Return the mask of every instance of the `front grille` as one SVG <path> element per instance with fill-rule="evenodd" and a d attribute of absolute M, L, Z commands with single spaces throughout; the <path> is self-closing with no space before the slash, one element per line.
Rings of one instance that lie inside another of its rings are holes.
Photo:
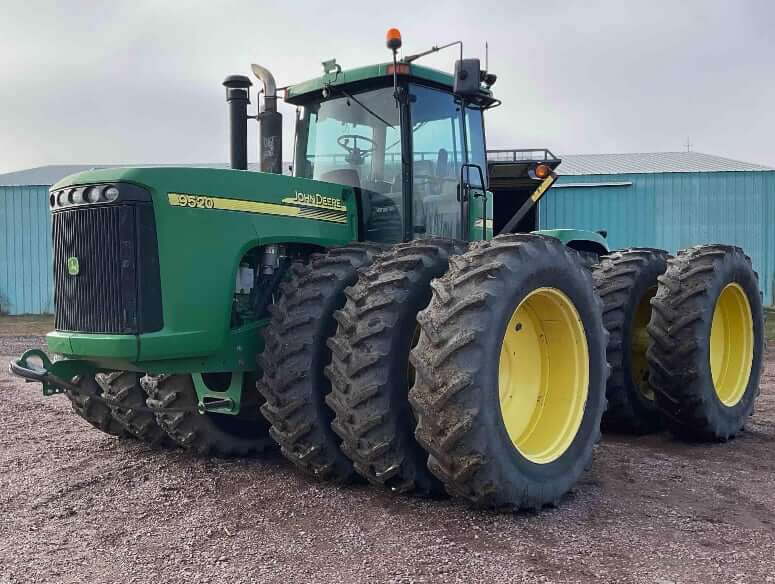
<path fill-rule="evenodd" d="M 160 329 L 162 325 L 158 255 L 152 206 L 148 203 L 122 203 L 124 204 L 86 206 L 58 211 L 53 214 L 54 265 L 56 320 L 56 330 L 91 333 L 136 334 Z"/>

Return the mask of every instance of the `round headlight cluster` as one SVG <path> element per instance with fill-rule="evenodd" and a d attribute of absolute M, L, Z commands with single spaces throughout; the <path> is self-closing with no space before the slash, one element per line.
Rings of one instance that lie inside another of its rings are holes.
<path fill-rule="evenodd" d="M 89 203 L 96 203 L 100 200 L 102 187 L 98 186 L 92 186 L 87 188 L 86 193 L 86 198 Z"/>
<path fill-rule="evenodd" d="M 105 202 L 112 202 L 117 200 L 120 193 L 118 187 L 111 185 L 93 185 L 95 186 L 59 189 L 50 193 L 49 202 L 51 207 L 65 207 L 71 205 L 91 204 Z"/>

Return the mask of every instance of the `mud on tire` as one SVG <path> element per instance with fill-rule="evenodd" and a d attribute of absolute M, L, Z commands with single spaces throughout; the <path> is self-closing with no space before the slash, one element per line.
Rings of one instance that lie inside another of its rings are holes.
<path fill-rule="evenodd" d="M 262 452 L 270 443 L 265 422 L 258 410 L 258 400 L 252 375 L 245 375 L 240 413 L 236 415 L 209 413 L 201 414 L 196 411 L 198 400 L 191 375 L 148 375 L 142 378 L 141 384 L 148 396 L 147 405 L 154 410 L 157 421 L 175 443 L 202 456 L 233 457 L 245 457 Z"/>
<path fill-rule="evenodd" d="M 433 295 L 430 305 L 417 317 L 422 330 L 418 344 L 411 352 L 411 360 L 416 370 L 416 381 L 410 392 L 410 402 L 418 418 L 416 437 L 429 453 L 428 467 L 444 483 L 451 494 L 463 496 L 478 506 L 537 509 L 545 505 L 557 504 L 590 464 L 593 448 L 600 436 L 599 425 L 605 406 L 605 386 L 607 375 L 605 352 L 607 334 L 602 323 L 602 304 L 593 289 L 591 275 L 557 239 L 537 235 L 508 235 L 473 244 L 467 253 L 451 258 L 448 274 L 433 282 Z M 569 432 L 568 446 L 556 460 L 543 464 L 532 462 L 518 450 L 508 432 L 501 410 L 499 391 L 499 362 L 502 346 L 510 321 L 528 295 L 542 289 L 559 289 L 574 306 L 578 316 L 576 330 L 582 330 L 588 347 L 588 387 L 575 433 Z"/>
<path fill-rule="evenodd" d="M 120 437 L 130 437 L 131 435 L 113 415 L 104 398 L 103 391 L 94 378 L 85 378 L 80 381 L 79 386 L 83 393 L 76 393 L 66 389 L 65 393 L 71 404 L 73 412 L 97 429 L 110 435 Z"/>
<path fill-rule="evenodd" d="M 427 469 L 427 453 L 414 439 L 415 420 L 408 402 L 408 390 L 414 379 L 409 364 L 409 353 L 417 331 L 416 313 L 427 306 L 431 296 L 430 281 L 448 271 L 449 255 L 463 253 L 467 244 L 446 239 L 426 239 L 397 245 L 378 257 L 372 265 L 362 269 L 357 282 L 345 291 L 348 301 L 335 315 L 338 325 L 337 333 L 327 341 L 332 353 L 331 365 L 325 369 L 333 390 L 325 398 L 336 414 L 331 426 L 342 440 L 342 451 L 352 460 L 356 471 L 372 483 L 387 487 L 395 492 L 434 496 L 443 493 L 443 486 Z"/>
<path fill-rule="evenodd" d="M 641 434 L 658 431 L 663 427 L 662 418 L 657 408 L 653 390 L 648 382 L 648 364 L 646 356 L 649 340 L 646 328 L 649 322 L 651 311 L 650 299 L 656 294 L 658 283 L 657 279 L 667 268 L 668 253 L 662 250 L 646 248 L 633 248 L 615 252 L 603 257 L 593 272 L 595 287 L 604 305 L 603 321 L 609 333 L 607 357 L 611 370 L 606 392 L 608 407 L 603 417 L 602 430 L 622 433 Z"/>
<path fill-rule="evenodd" d="M 171 448 L 176 444 L 159 425 L 153 412 L 149 410 L 146 404 L 146 394 L 140 384 L 142 374 L 128 371 L 116 371 L 109 373 L 99 373 L 96 377 L 97 382 L 103 390 L 103 394 L 113 416 L 129 433 L 154 448 Z"/>
<path fill-rule="evenodd" d="M 330 383 L 323 373 L 332 356 L 325 341 L 337 331 L 333 313 L 345 304 L 344 289 L 356 281 L 358 268 L 370 264 L 382 247 L 366 244 L 352 244 L 345 247 L 331 249 L 324 253 L 311 256 L 308 263 L 297 262 L 291 265 L 291 278 L 281 286 L 281 295 L 277 303 L 269 307 L 271 319 L 264 331 L 265 348 L 258 362 L 264 374 L 257 386 L 266 401 L 260 409 L 270 424 L 270 435 L 280 446 L 285 457 L 306 473 L 322 479 L 345 481 L 353 476 L 352 463 L 339 449 L 339 440 L 330 426 L 334 414 L 325 403 L 325 396 L 330 392 Z"/>
<path fill-rule="evenodd" d="M 652 340 L 648 353 L 650 381 L 656 392 L 656 403 L 672 433 L 681 438 L 693 441 L 727 441 L 740 431 L 751 414 L 758 394 L 763 361 L 764 331 L 763 313 L 757 274 L 753 271 L 750 259 L 737 247 L 725 245 L 702 245 L 683 250 L 668 262 L 668 269 L 659 279 L 659 290 L 652 302 L 653 310 L 648 330 Z M 724 312 L 719 323 L 713 323 L 718 310 Z M 720 336 L 714 339 L 712 332 L 717 326 Z M 713 344 L 719 352 L 714 356 Z M 732 295 L 722 301 L 725 294 Z"/>

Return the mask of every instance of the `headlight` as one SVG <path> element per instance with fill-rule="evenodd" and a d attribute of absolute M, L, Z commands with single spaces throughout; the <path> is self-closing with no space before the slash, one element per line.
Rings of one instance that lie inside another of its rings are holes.
<path fill-rule="evenodd" d="M 71 191 L 70 198 L 71 202 L 75 204 L 81 204 L 84 200 L 84 196 L 83 189 L 79 188 Z"/>
<path fill-rule="evenodd" d="M 51 193 L 49 198 L 50 206 L 53 207 L 56 205 L 56 195 L 55 193 Z"/>
<path fill-rule="evenodd" d="M 97 203 L 100 199 L 100 195 L 101 187 L 97 187 L 93 186 L 88 188 L 86 192 L 86 198 L 89 203 Z"/>
<path fill-rule="evenodd" d="M 61 207 L 65 205 L 66 203 L 66 194 L 67 194 L 65 190 L 60 190 L 57 194 L 57 205 Z"/>
<path fill-rule="evenodd" d="M 103 194 L 105 198 L 109 201 L 114 201 L 118 198 L 119 194 L 119 189 L 113 186 L 111 186 L 104 189 Z"/>

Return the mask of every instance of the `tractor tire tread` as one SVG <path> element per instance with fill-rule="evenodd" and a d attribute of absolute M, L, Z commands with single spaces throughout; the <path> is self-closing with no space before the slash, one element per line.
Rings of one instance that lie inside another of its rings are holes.
<path fill-rule="evenodd" d="M 97 374 L 97 382 L 102 388 L 104 397 L 114 418 L 131 434 L 153 448 L 165 449 L 174 447 L 175 443 L 158 423 L 153 413 L 146 409 L 146 395 L 140 383 L 141 374 L 127 371 L 117 371 L 106 374 Z"/>
<path fill-rule="evenodd" d="M 677 437 L 690 442 L 726 442 L 744 429 L 745 421 L 752 411 L 760 390 L 758 381 L 761 373 L 761 350 L 758 359 L 755 354 L 752 370 L 755 386 L 746 402 L 740 406 L 744 410 L 731 420 L 719 415 L 714 403 L 715 392 L 703 348 L 712 319 L 716 298 L 711 297 L 713 288 L 718 285 L 717 274 L 723 272 L 727 262 L 734 262 L 736 273 L 747 273 L 758 292 L 758 276 L 752 267 L 750 258 L 739 248 L 731 245 L 713 244 L 695 246 L 679 251 L 675 257 L 669 259 L 667 271 L 659 279 L 659 291 L 651 301 L 653 309 L 648 331 L 652 341 L 647 354 L 650 370 L 650 382 L 656 393 L 656 403 L 670 432 Z M 760 302 L 751 305 L 754 319 L 763 317 Z M 763 347 L 763 324 L 759 324 L 755 345 Z"/>
<path fill-rule="evenodd" d="M 592 272 L 594 285 L 603 303 L 603 319 L 609 334 L 607 358 L 611 371 L 606 390 L 608 406 L 603 418 L 602 427 L 604 431 L 641 435 L 662 430 L 662 419 L 655 405 L 647 403 L 633 394 L 637 389 L 632 382 L 628 368 L 629 358 L 624 355 L 630 349 L 626 338 L 628 324 L 637 305 L 632 306 L 634 289 L 639 288 L 643 279 L 653 280 L 654 286 L 658 283 L 656 278 L 664 272 L 669 254 L 663 250 L 652 248 L 627 248 L 603 256 Z"/>
<path fill-rule="evenodd" d="M 431 303 L 417 316 L 421 331 L 420 340 L 411 353 L 410 360 L 416 371 L 416 381 L 409 393 L 409 400 L 417 418 L 416 439 L 429 452 L 428 467 L 452 495 L 464 497 L 476 506 L 506 509 L 539 509 L 546 505 L 554 505 L 570 486 L 550 486 L 506 476 L 495 458 L 488 440 L 494 429 L 483 421 L 480 380 L 486 369 L 481 358 L 481 340 L 492 333 L 491 315 L 488 311 L 489 299 L 506 293 L 504 279 L 495 276 L 504 270 L 516 275 L 522 265 L 539 263 L 549 254 L 554 254 L 567 270 L 577 270 L 580 277 L 587 281 L 594 300 L 593 310 L 600 329 L 591 334 L 600 335 L 600 351 L 603 384 L 608 375 L 607 366 L 602 358 L 608 335 L 602 324 L 602 302 L 593 290 L 591 271 L 581 264 L 573 251 L 566 248 L 557 239 L 535 234 L 511 234 L 472 244 L 467 253 L 451 258 L 449 272 L 433 282 Z M 606 404 L 602 382 L 596 395 L 594 428 L 589 440 L 590 445 L 574 468 L 580 473 L 590 465 L 593 445 L 600 439 L 599 421 Z"/>
<path fill-rule="evenodd" d="M 338 440 L 330 425 L 334 415 L 324 401 L 329 390 L 322 370 L 330 360 L 330 350 L 325 343 L 335 330 L 336 322 L 332 313 L 346 303 L 344 288 L 354 283 L 358 275 L 358 269 L 369 264 L 385 247 L 376 244 L 355 243 L 311 255 L 305 262 L 299 261 L 292 263 L 290 278 L 283 284 L 280 299 L 270 309 L 270 322 L 264 330 L 265 348 L 258 361 L 263 373 L 256 386 L 266 400 L 260 410 L 270 424 L 270 435 L 279 444 L 283 455 L 306 474 L 325 480 L 347 483 L 354 475 L 352 463 L 340 450 Z"/>

